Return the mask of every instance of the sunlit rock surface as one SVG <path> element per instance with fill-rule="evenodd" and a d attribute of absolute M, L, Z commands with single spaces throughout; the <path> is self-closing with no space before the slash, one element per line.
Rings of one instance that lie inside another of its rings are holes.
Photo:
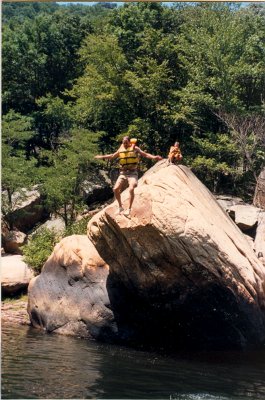
<path fill-rule="evenodd" d="M 241 348 L 262 343 L 265 337 L 264 312 L 264 268 L 254 253 L 245 237 L 206 188 L 187 167 L 174 165 L 168 166 L 165 161 L 161 161 L 145 174 L 136 190 L 131 219 L 115 214 L 117 207 L 116 202 L 107 207 L 90 221 L 88 228 L 88 234 L 103 259 L 108 263 L 110 271 L 107 281 L 107 289 L 111 306 L 117 323 L 119 337 L 131 343 L 145 343 L 174 348 L 185 346 L 200 348 Z M 124 192 L 122 196 L 125 207 L 128 206 L 128 192 Z"/>
<path fill-rule="evenodd" d="M 33 325 L 54 332 L 123 343 L 131 345 L 176 350 L 184 348 L 195 349 L 217 349 L 244 348 L 261 345 L 265 340 L 264 283 L 264 268 L 243 234 L 206 188 L 186 166 L 167 165 L 167 161 L 160 161 L 144 175 L 136 189 L 131 218 L 116 214 L 117 204 L 113 203 L 95 215 L 88 224 L 88 236 L 73 236 L 63 239 L 55 248 L 39 276 L 30 282 L 28 311 Z M 128 207 L 128 190 L 122 193 L 123 206 Z"/>

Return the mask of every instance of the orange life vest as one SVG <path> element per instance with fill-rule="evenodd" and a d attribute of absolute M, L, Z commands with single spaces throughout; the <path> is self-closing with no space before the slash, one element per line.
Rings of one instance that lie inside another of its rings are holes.
<path fill-rule="evenodd" d="M 171 146 L 170 149 L 168 156 L 168 158 L 171 158 L 173 155 L 173 158 L 178 159 L 176 160 L 182 159 L 182 155 L 180 149 L 175 147 L 176 146 Z"/>

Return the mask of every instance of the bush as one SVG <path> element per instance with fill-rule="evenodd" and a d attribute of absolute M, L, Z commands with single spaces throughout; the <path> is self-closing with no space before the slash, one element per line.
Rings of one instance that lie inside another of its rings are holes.
<path fill-rule="evenodd" d="M 29 239 L 28 243 L 23 246 L 23 252 L 24 260 L 34 271 L 36 275 L 40 273 L 43 265 L 46 261 L 52 252 L 55 245 L 59 240 L 60 238 L 55 232 L 47 229 L 48 228 L 44 228 L 32 234 L 32 235 Z"/>
<path fill-rule="evenodd" d="M 41 271 L 42 267 L 52 252 L 56 243 L 58 243 L 63 237 L 70 236 L 76 234 L 81 235 L 85 235 L 87 230 L 87 225 L 89 218 L 83 218 L 83 219 L 70 225 L 65 229 L 63 233 L 59 234 L 46 228 L 42 228 L 42 229 L 34 233 L 30 236 L 27 244 L 23 246 L 23 252 L 24 260 L 34 271 L 37 276 Z"/>
<path fill-rule="evenodd" d="M 86 235 L 87 233 L 87 228 L 88 220 L 90 219 L 89 217 L 85 217 L 79 221 L 73 223 L 67 226 L 63 234 L 63 237 L 70 236 L 75 234 L 80 235 Z"/>

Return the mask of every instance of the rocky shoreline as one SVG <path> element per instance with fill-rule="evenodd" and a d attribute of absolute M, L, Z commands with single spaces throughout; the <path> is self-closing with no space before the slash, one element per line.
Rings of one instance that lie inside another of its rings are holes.
<path fill-rule="evenodd" d="M 59 242 L 45 264 L 40 275 L 33 277 L 27 275 L 22 254 L 4 254 L 3 261 L 6 274 L 2 280 L 2 292 L 4 296 L 17 296 L 12 299 L 3 297 L 2 302 L 2 321 L 11 324 L 30 325 L 51 332 L 131 345 L 166 346 L 172 350 L 184 346 L 198 348 L 244 348 L 264 342 L 265 315 L 264 310 L 264 251 L 265 214 L 263 209 L 245 203 L 242 199 L 223 195 L 213 196 L 186 166 L 170 166 L 162 161 L 149 170 L 140 181 L 131 218 L 116 214 L 116 207 L 113 202 L 93 211 L 94 216 L 89 221 L 87 234 L 67 236 Z M 128 203 L 128 191 L 123 193 L 123 201 Z M 28 296 L 17 297 L 23 287 L 23 294 L 28 290 Z"/>
<path fill-rule="evenodd" d="M 24 325 L 30 325 L 30 321 L 29 316 L 27 312 L 27 300 L 23 300 L 19 299 L 17 300 L 13 300 L 12 302 L 8 301 L 2 300 L 1 305 L 1 318 L 2 322 L 7 322 L 15 324 Z"/>
<path fill-rule="evenodd" d="M 258 222 L 265 217 L 263 210 L 243 203 L 241 199 L 223 197 L 216 199 L 189 169 L 183 165 L 173 166 L 161 161 L 147 171 L 139 182 L 130 218 L 116 213 L 117 207 L 114 201 L 89 219 L 87 235 L 74 235 L 65 237 L 56 246 L 37 277 L 30 280 L 28 291 L 29 301 L 28 309 L 33 327 L 50 332 L 145 348 L 162 348 L 173 351 L 185 348 L 207 350 L 242 349 L 258 347 L 265 339 L 265 296 L 263 286 L 265 279 L 264 267 L 261 262 L 264 236 L 259 228 L 264 225 Z M 128 190 L 122 194 L 124 207 L 128 207 Z"/>

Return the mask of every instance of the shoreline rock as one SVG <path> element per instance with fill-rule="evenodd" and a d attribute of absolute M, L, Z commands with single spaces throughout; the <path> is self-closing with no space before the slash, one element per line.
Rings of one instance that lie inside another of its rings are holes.
<path fill-rule="evenodd" d="M 17 299 L 19 300 L 13 300 L 12 302 L 8 301 L 2 300 L 1 305 L 1 318 L 2 322 L 7 322 L 15 324 L 24 325 L 30 325 L 30 321 L 29 316 L 27 310 L 27 300 L 21 300 Z"/>

